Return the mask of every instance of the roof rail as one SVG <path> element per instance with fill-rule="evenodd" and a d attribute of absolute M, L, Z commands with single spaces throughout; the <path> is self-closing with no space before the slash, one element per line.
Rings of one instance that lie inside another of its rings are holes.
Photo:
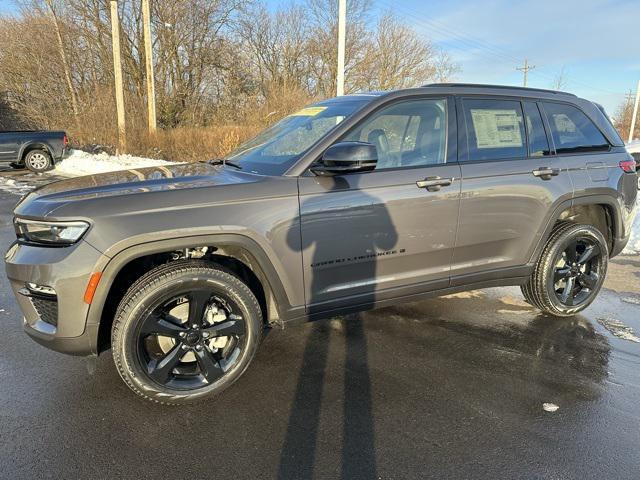
<path fill-rule="evenodd" d="M 434 83 L 430 84 L 422 85 L 422 87 L 450 87 L 473 88 L 488 88 L 495 89 L 516 90 L 520 90 L 540 92 L 555 94 L 566 95 L 576 97 L 576 95 L 571 93 L 547 89 L 524 87 L 501 85 L 482 84 L 464 83 Z"/>

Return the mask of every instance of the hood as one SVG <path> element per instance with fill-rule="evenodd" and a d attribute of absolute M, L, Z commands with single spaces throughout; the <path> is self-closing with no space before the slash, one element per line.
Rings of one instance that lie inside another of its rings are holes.
<path fill-rule="evenodd" d="M 203 163 L 192 163 L 190 164 L 168 164 L 164 166 L 149 167 L 110 172 L 84 176 L 54 182 L 34 190 L 31 195 L 40 197 L 75 198 L 100 195 L 100 196 L 119 195 L 140 192 L 192 187 L 204 181 L 209 185 L 214 181 L 220 178 L 223 170 L 222 166 Z"/>
<path fill-rule="evenodd" d="M 99 203 L 104 206 L 110 198 L 117 197 L 118 201 L 136 196 L 130 200 L 140 204 L 138 196 L 146 194 L 151 196 L 155 193 L 189 191 L 225 185 L 253 183 L 259 176 L 238 171 L 230 167 L 205 163 L 187 163 L 185 164 L 169 164 L 161 166 L 125 170 L 85 176 L 54 182 L 39 188 L 25 196 L 16 207 L 15 213 L 22 216 L 41 217 L 55 214 L 53 213 L 68 204 Z"/>

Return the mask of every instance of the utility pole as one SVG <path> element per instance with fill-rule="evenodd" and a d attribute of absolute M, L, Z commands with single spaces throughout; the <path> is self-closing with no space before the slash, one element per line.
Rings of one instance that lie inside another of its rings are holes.
<path fill-rule="evenodd" d="M 523 67 L 516 67 L 516 70 L 522 71 L 523 73 L 523 86 L 525 87 L 527 86 L 527 82 L 528 72 L 536 67 L 533 65 L 529 65 L 527 59 L 525 59 Z"/>
<path fill-rule="evenodd" d="M 337 67 L 337 74 L 336 78 L 337 82 L 337 96 L 341 96 L 344 95 L 344 84 L 345 62 L 345 47 L 346 43 L 345 39 L 346 31 L 346 0 L 338 0 L 338 44 Z"/>
<path fill-rule="evenodd" d="M 626 108 L 628 108 L 631 104 L 634 97 L 633 91 L 630 89 L 629 88 L 628 93 L 625 94 L 626 102 Z"/>
<path fill-rule="evenodd" d="M 152 51 L 153 46 L 151 40 L 151 20 L 149 0 L 142 0 L 143 27 L 144 33 L 145 55 L 147 90 L 148 125 L 150 135 L 154 135 L 157 129 L 155 96 L 154 73 Z"/>
<path fill-rule="evenodd" d="M 640 79 L 638 82 L 633 111 L 631 123 L 628 140 L 628 143 L 632 142 L 635 128 L 638 111 L 640 100 Z"/>
<path fill-rule="evenodd" d="M 114 73 L 116 100 L 118 131 L 118 143 L 117 154 L 125 153 L 126 147 L 126 131 L 124 105 L 124 97 L 120 51 L 119 28 L 118 4 L 117 0 L 111 0 L 110 4 L 111 8 L 112 43 L 114 67 Z"/>

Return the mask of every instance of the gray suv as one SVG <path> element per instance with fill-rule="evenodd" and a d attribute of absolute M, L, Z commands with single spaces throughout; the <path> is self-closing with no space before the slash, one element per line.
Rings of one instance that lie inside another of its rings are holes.
<path fill-rule="evenodd" d="M 25 318 L 24 329 L 35 341 L 60 352 L 89 356 L 111 349 L 120 376 L 136 394 L 160 403 L 175 404 L 212 396 L 232 384 L 249 366 L 266 328 L 465 290 L 505 285 L 520 285 L 527 302 L 552 316 L 570 316 L 589 306 L 604 282 L 608 259 L 620 253 L 627 242 L 635 213 L 638 180 L 635 163 L 600 106 L 562 92 L 495 86 L 441 84 L 392 92 L 351 95 L 319 102 L 283 119 L 221 160 L 106 173 L 53 183 L 28 194 L 15 208 L 16 241 L 6 254 L 6 271 Z"/>

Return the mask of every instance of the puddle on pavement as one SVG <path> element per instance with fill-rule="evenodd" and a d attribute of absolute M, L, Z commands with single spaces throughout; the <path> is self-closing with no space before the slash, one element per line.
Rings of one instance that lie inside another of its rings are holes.
<path fill-rule="evenodd" d="M 498 288 L 452 295 L 368 312 L 366 316 L 385 322 L 384 333 L 410 338 L 418 345 L 423 344 L 447 357 L 452 355 L 476 365 L 483 364 L 493 372 L 503 370 L 531 381 L 533 377 L 540 377 L 539 382 L 561 385 L 561 389 L 570 389 L 572 385 L 586 396 L 596 394 L 593 385 L 606 381 L 611 347 L 605 335 L 597 331 L 587 317 L 580 315 L 567 318 L 557 318 L 543 315 L 518 297 L 518 290 L 514 288 Z"/>
<path fill-rule="evenodd" d="M 635 333 L 633 329 L 625 324 L 619 320 L 612 318 L 597 318 L 598 322 L 613 335 L 618 338 L 636 343 L 640 343 L 640 339 Z"/>

